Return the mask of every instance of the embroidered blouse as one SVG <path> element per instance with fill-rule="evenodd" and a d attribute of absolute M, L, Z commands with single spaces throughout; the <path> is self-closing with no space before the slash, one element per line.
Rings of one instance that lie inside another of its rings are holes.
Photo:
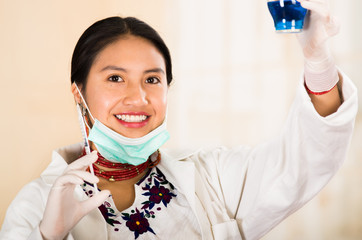
<path fill-rule="evenodd" d="M 196 217 L 192 211 L 183 193 L 176 189 L 172 183 L 168 181 L 165 176 L 157 167 L 153 167 L 135 186 L 135 199 L 133 205 L 122 212 L 118 211 L 111 195 L 108 198 L 99 208 L 107 224 L 109 240 L 116 239 L 168 239 L 172 238 L 185 239 L 189 236 L 199 236 L 201 240 L 201 232 L 198 225 Z M 82 186 L 84 191 L 89 197 L 93 197 L 93 186 L 85 182 Z"/>

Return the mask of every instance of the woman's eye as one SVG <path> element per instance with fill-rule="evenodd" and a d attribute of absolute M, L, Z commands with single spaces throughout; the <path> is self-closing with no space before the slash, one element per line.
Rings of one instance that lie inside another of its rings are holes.
<path fill-rule="evenodd" d="M 160 82 L 160 80 L 156 77 L 151 77 L 147 78 L 146 82 L 152 84 L 156 84 Z"/>
<path fill-rule="evenodd" d="M 110 77 L 109 76 L 108 80 L 114 82 L 120 82 L 124 80 L 121 78 L 121 77 L 117 75 L 114 75 Z"/>

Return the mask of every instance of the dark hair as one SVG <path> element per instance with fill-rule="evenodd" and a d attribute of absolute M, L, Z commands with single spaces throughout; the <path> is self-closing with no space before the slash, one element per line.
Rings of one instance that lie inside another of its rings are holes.
<path fill-rule="evenodd" d="M 172 66 L 170 53 L 166 45 L 158 33 L 154 29 L 144 22 L 132 17 L 123 18 L 119 17 L 110 17 L 96 22 L 87 29 L 85 31 L 81 36 L 76 45 L 73 53 L 71 67 L 71 83 L 75 83 L 83 85 L 85 87 L 87 78 L 91 67 L 96 57 L 105 47 L 114 42 L 124 35 L 128 34 L 144 38 L 152 43 L 160 52 L 164 58 L 166 69 L 167 83 L 170 84 L 172 80 Z"/>

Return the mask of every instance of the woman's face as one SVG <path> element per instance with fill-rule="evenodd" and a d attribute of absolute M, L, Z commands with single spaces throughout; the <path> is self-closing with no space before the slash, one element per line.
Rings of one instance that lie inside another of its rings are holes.
<path fill-rule="evenodd" d="M 108 127 L 126 137 L 133 138 L 142 137 L 160 125 L 163 121 L 165 117 L 167 105 L 167 96 L 168 88 L 166 75 L 165 62 L 162 55 L 152 43 L 140 37 L 128 35 L 109 45 L 98 54 L 90 70 L 87 81 L 86 88 L 82 90 L 86 102 L 93 117 L 97 119 Z M 73 94 L 75 95 L 76 101 L 81 102 L 79 96 L 73 87 Z"/>

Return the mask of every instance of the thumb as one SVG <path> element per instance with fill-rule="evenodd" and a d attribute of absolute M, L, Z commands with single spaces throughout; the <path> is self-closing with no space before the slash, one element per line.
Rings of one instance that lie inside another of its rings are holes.
<path fill-rule="evenodd" d="M 110 191 L 108 190 L 103 190 L 96 194 L 92 197 L 82 202 L 82 207 L 83 215 L 85 215 L 87 214 L 94 209 L 98 207 L 109 197 L 110 193 Z"/>
<path fill-rule="evenodd" d="M 329 36 L 333 36 L 337 34 L 340 30 L 340 23 L 339 19 L 333 16 L 331 16 L 327 19 L 326 24 L 326 29 L 327 33 Z"/>

